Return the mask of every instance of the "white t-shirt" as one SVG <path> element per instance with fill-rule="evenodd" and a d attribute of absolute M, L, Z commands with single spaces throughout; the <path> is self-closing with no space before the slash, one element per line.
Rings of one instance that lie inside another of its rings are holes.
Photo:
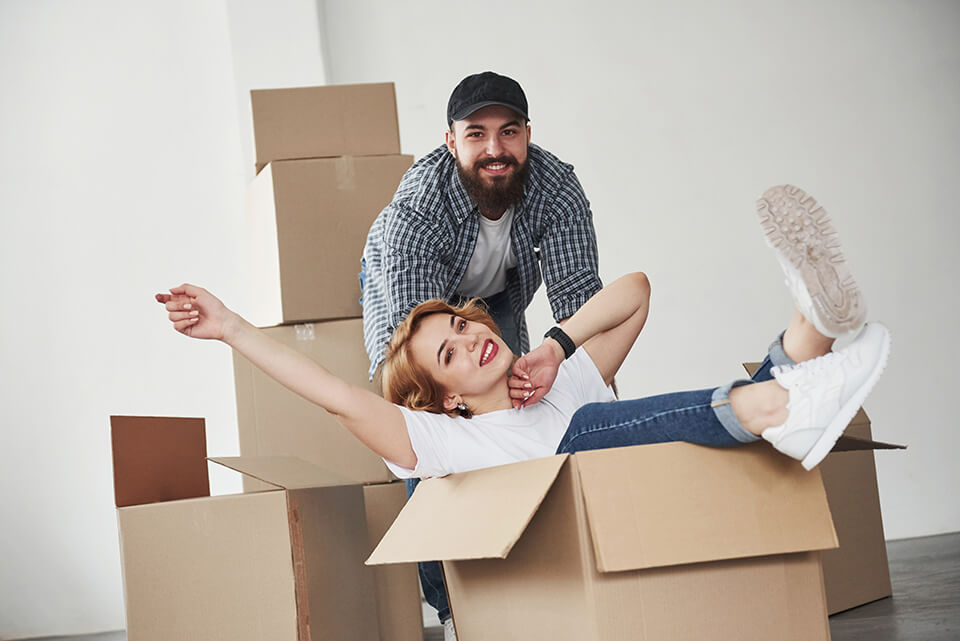
<path fill-rule="evenodd" d="M 418 459 L 416 468 L 412 470 L 384 460 L 390 470 L 400 478 L 440 476 L 554 455 L 574 413 L 582 406 L 591 402 L 606 402 L 616 400 L 612 389 L 605 384 L 597 368 L 582 346 L 568 359 L 563 362 L 551 390 L 540 402 L 520 410 L 508 409 L 476 415 L 470 419 L 401 408 L 414 452 Z"/>
<path fill-rule="evenodd" d="M 465 297 L 487 297 L 502 291 L 506 288 L 506 272 L 517 265 L 517 260 L 512 247 L 510 236 L 515 209 L 511 205 L 499 219 L 494 221 L 479 214 L 479 228 L 476 246 L 456 292 Z"/>

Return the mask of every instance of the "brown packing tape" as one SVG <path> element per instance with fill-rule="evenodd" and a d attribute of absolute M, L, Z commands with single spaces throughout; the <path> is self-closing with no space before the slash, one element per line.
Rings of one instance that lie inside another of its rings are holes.
<path fill-rule="evenodd" d="M 341 191 L 352 191 L 357 188 L 356 167 L 352 156 L 344 156 L 337 158 L 335 168 L 337 189 Z"/>

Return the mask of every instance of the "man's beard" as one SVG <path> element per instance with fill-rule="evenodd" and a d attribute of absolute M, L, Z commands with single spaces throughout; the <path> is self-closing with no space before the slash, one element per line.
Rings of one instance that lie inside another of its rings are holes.
<path fill-rule="evenodd" d="M 525 183 L 529 169 L 527 160 L 520 164 L 511 156 L 503 156 L 496 158 L 487 158 L 475 163 L 471 170 L 464 169 L 458 157 L 456 161 L 457 170 L 461 181 L 471 198 L 481 212 L 501 213 L 509 207 L 519 202 L 523 196 Z M 489 184 L 480 174 L 481 168 L 496 163 L 502 163 L 508 166 L 512 166 L 516 169 L 509 175 L 488 177 L 493 181 Z"/>

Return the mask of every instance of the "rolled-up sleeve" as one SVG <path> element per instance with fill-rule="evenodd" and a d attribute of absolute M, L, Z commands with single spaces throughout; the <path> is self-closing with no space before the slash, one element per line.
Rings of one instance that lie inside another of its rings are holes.
<path fill-rule="evenodd" d="M 588 201 L 575 175 L 571 172 L 555 194 L 549 224 L 540 241 L 542 272 L 547 294 L 555 320 L 559 321 L 572 315 L 592 296 L 603 287 L 598 274 L 598 253 L 596 235 Z"/>

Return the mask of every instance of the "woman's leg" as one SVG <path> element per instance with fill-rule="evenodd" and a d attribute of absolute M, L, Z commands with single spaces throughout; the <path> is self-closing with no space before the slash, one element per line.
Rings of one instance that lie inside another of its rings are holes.
<path fill-rule="evenodd" d="M 737 381 L 720 388 L 674 393 L 640 399 L 588 404 L 580 408 L 574 415 L 568 428 L 557 449 L 557 453 L 570 453 L 578 451 L 664 442 L 683 441 L 717 447 L 735 446 L 758 440 L 757 436 L 744 429 L 730 404 L 729 397 L 732 388 L 755 386 L 749 381 Z"/>
<path fill-rule="evenodd" d="M 679 441 L 719 447 L 734 446 L 758 440 L 762 436 L 781 452 L 799 460 L 809 469 L 818 464 L 833 446 L 883 371 L 889 351 L 889 334 L 883 326 L 875 323 L 867 326 L 851 344 L 842 350 L 792 366 L 772 370 L 776 381 L 738 381 L 716 389 L 674 393 L 634 400 L 587 404 L 576 412 L 557 449 L 557 454 L 624 446 Z"/>
<path fill-rule="evenodd" d="M 795 309 L 787 329 L 776 338 L 769 346 L 767 356 L 750 379 L 757 382 L 773 379 L 771 369 L 776 366 L 788 366 L 828 354 L 831 350 L 836 339 L 822 335 L 811 322 L 807 320 L 799 310 Z"/>

